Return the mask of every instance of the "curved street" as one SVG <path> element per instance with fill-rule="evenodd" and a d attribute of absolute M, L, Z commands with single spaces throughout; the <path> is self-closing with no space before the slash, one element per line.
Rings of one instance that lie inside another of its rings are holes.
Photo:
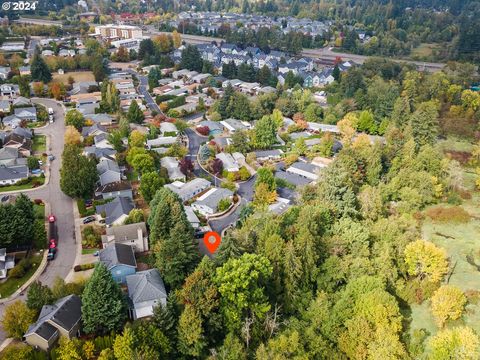
<path fill-rule="evenodd" d="M 51 213 L 55 215 L 57 220 L 58 242 L 58 252 L 55 260 L 49 262 L 45 270 L 38 279 L 45 285 L 52 286 L 56 276 L 65 279 L 74 264 L 77 248 L 75 237 L 74 216 L 74 203 L 72 199 L 64 194 L 60 188 L 60 178 L 61 156 L 63 151 L 65 126 L 64 121 L 64 109 L 55 101 L 47 99 L 31 99 L 36 103 L 42 104 L 53 109 L 54 113 L 55 122 L 41 129 L 36 129 L 34 133 L 46 135 L 49 139 L 49 148 L 46 152 L 55 156 L 55 160 L 49 162 L 49 179 L 47 184 L 37 189 L 22 191 L 13 194 L 23 193 L 32 199 L 42 199 L 50 205 Z M 16 300 L 25 298 L 25 293 L 8 302 L 0 304 L 0 318 L 2 318 L 5 307 L 11 302 Z M 5 338 L 5 333 L 0 328 L 0 344 Z"/>

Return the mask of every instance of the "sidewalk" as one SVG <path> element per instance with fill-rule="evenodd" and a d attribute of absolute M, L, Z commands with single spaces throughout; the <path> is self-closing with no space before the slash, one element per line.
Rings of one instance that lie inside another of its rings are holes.
<path fill-rule="evenodd" d="M 78 210 L 76 200 L 73 203 L 73 209 L 75 228 L 75 234 L 76 250 L 76 254 L 75 261 L 73 265 L 65 279 L 65 282 L 73 282 L 78 273 L 73 270 L 74 266 L 81 263 L 82 253 L 82 239 L 80 225 L 80 215 Z M 82 272 L 83 275 L 86 272 Z"/>

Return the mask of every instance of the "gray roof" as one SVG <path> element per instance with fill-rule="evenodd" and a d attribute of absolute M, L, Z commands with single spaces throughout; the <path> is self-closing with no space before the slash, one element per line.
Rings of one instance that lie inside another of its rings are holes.
<path fill-rule="evenodd" d="M 314 173 L 314 174 L 318 171 L 319 167 L 315 166 L 315 165 L 299 161 L 293 163 L 290 167 L 296 168 L 307 172 Z"/>
<path fill-rule="evenodd" d="M 103 158 L 97 165 L 97 173 L 102 174 L 109 170 L 120 173 L 120 169 L 116 161 L 107 158 Z"/>
<path fill-rule="evenodd" d="M 88 136 L 97 130 L 101 132 L 107 133 L 107 131 L 105 127 L 99 124 L 95 123 L 94 125 L 90 126 L 86 126 L 82 128 L 82 136 Z"/>
<path fill-rule="evenodd" d="M 99 158 L 103 156 L 109 156 L 114 155 L 116 154 L 116 150 L 109 148 L 98 148 L 95 146 L 88 146 L 90 147 L 85 147 L 83 151 L 87 155 L 93 155 L 97 158 Z"/>
<path fill-rule="evenodd" d="M 100 251 L 99 255 L 99 259 L 107 268 L 109 270 L 115 266 L 119 265 L 123 265 L 130 266 L 136 268 L 136 262 L 133 249 L 131 245 L 129 245 L 118 243 L 112 243 L 105 248 Z"/>
<path fill-rule="evenodd" d="M 199 198 L 195 203 L 195 204 L 207 206 L 215 211 L 217 210 L 218 203 L 223 199 L 233 196 L 233 191 L 223 188 L 213 188 Z"/>
<path fill-rule="evenodd" d="M 81 299 L 76 295 L 69 295 L 58 300 L 52 305 L 45 305 L 43 306 L 38 319 L 36 323 L 30 326 L 25 336 L 31 335 L 35 333 L 46 340 L 48 340 L 55 335 L 56 329 L 51 323 L 68 331 L 69 331 L 81 320 Z"/>
<path fill-rule="evenodd" d="M 24 107 L 20 108 L 15 108 L 14 110 L 14 114 L 18 117 L 22 118 L 23 117 L 36 117 L 36 108 L 34 107 Z"/>
<path fill-rule="evenodd" d="M 106 229 L 106 235 L 102 235 L 102 242 L 108 242 L 107 239 L 108 237 L 113 236 L 115 241 L 119 241 L 132 240 L 137 239 L 138 235 L 138 229 L 142 229 L 143 236 L 147 236 L 147 231 L 145 222 L 139 222 L 141 223 L 136 223 L 125 225 L 116 226 L 110 227 Z"/>
<path fill-rule="evenodd" d="M 211 182 L 205 179 L 201 178 L 196 178 L 186 183 L 176 182 L 170 184 L 166 184 L 165 187 L 169 189 L 176 194 L 184 201 L 188 200 L 194 197 L 195 195 L 211 186 Z"/>
<path fill-rule="evenodd" d="M 134 207 L 132 199 L 125 197 L 116 197 L 114 200 L 103 205 L 98 205 L 96 208 L 96 213 L 100 214 L 105 211 L 106 217 L 105 222 L 108 226 L 112 224 L 123 215 L 128 215 Z"/>
<path fill-rule="evenodd" d="M 297 186 L 301 186 L 306 185 L 312 182 L 312 180 L 306 178 L 296 174 L 284 171 L 276 171 L 275 176 L 277 178 L 282 179 L 293 185 Z"/>
<path fill-rule="evenodd" d="M 167 299 L 167 294 L 164 283 L 157 269 L 149 269 L 151 270 L 142 271 L 132 275 L 127 276 L 126 279 L 129 297 L 134 304 L 139 303 L 161 299 Z"/>
<path fill-rule="evenodd" d="M 208 127 L 210 131 L 215 130 L 217 130 L 222 131 L 223 129 L 222 125 L 218 122 L 205 120 L 206 121 L 202 121 L 197 125 L 200 126 L 208 126 Z"/>
<path fill-rule="evenodd" d="M 254 152 L 257 158 L 270 157 L 272 157 L 281 156 L 283 153 L 284 152 L 278 149 L 273 149 L 275 150 L 258 150 Z"/>
<path fill-rule="evenodd" d="M 17 148 L 9 147 L 4 147 L 0 149 L 0 160 L 17 159 L 19 156 L 19 152 Z"/>
<path fill-rule="evenodd" d="M 27 128 L 20 127 L 16 127 L 13 131 L 13 133 L 29 139 L 32 139 L 33 135 L 32 130 Z"/>
<path fill-rule="evenodd" d="M 14 180 L 26 178 L 28 177 L 28 167 L 24 165 L 17 165 L 19 166 L 5 167 L 0 167 L 0 180 Z"/>

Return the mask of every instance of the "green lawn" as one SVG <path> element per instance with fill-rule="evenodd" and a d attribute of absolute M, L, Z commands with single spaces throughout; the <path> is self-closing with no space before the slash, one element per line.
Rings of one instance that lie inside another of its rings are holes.
<path fill-rule="evenodd" d="M 35 122 L 29 122 L 27 125 L 28 128 L 37 128 L 45 126 L 46 122 L 47 121 L 39 121 Z"/>
<path fill-rule="evenodd" d="M 82 247 L 82 255 L 92 254 L 96 252 L 97 251 L 102 250 L 99 248 L 93 248 L 83 249 Z"/>
<path fill-rule="evenodd" d="M 27 281 L 35 272 L 38 268 L 40 264 L 42 259 L 42 255 L 34 255 L 30 257 L 32 266 L 22 278 L 9 278 L 4 282 L 0 283 L 0 298 L 5 298 L 11 295 Z"/>
<path fill-rule="evenodd" d="M 467 257 L 476 264 L 480 266 L 480 208 L 478 204 L 480 197 L 477 192 L 471 200 L 466 201 L 461 205 L 472 217 L 468 223 L 454 224 L 456 223 L 442 223 L 434 222 L 429 219 L 425 220 L 422 226 L 422 237 L 433 242 L 447 251 L 451 266 L 454 269 L 448 281 L 449 284 L 456 286 L 465 292 L 480 289 L 480 272 L 471 264 L 467 261 Z M 433 319 L 430 308 L 430 301 L 426 301 L 420 305 L 415 304 L 411 306 L 411 315 L 412 321 L 410 325 L 410 334 L 413 330 L 424 328 L 432 335 L 438 332 L 438 328 Z M 476 332 L 480 332 L 480 303 L 476 303 L 470 302 L 467 306 L 464 314 L 462 318 L 454 322 L 447 322 L 447 327 L 462 325 L 466 325 L 472 327 Z"/>
<path fill-rule="evenodd" d="M 44 135 L 35 135 L 33 139 L 32 150 L 35 152 L 43 153 L 46 152 L 46 136 Z"/>
<path fill-rule="evenodd" d="M 33 182 L 34 180 L 39 182 L 39 183 L 37 187 L 43 185 L 45 182 L 45 177 L 38 176 L 40 177 L 34 177 L 26 184 L 18 185 L 14 185 L 4 186 L 0 187 L 0 193 L 11 191 L 15 191 L 29 189 L 33 188 Z"/>

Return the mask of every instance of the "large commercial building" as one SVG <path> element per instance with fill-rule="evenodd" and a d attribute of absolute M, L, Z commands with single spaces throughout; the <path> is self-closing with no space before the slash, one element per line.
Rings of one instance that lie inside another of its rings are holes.
<path fill-rule="evenodd" d="M 106 25 L 95 26 L 95 35 L 101 36 L 102 38 L 109 39 L 137 39 L 142 38 L 143 34 L 141 29 L 135 26 L 125 25 L 108 24 Z"/>

